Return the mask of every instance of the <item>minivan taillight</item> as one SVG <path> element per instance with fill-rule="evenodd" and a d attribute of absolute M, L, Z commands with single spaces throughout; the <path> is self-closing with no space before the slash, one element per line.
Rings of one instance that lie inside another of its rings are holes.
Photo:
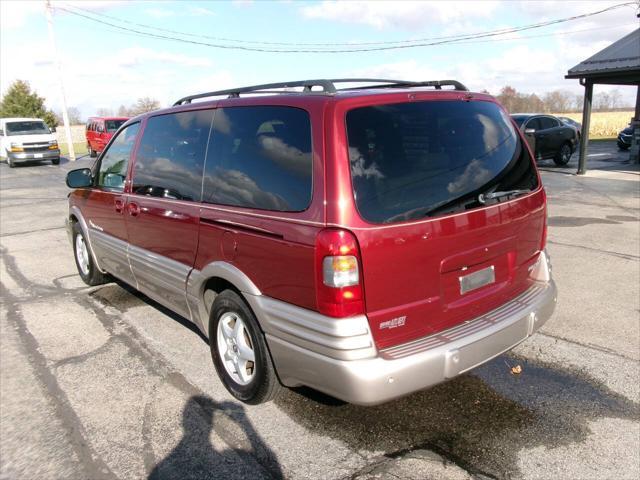
<path fill-rule="evenodd" d="M 542 189 L 544 201 L 544 222 L 542 235 L 541 246 L 541 252 L 546 248 L 548 231 L 548 213 L 547 198 L 546 191 L 544 188 Z"/>
<path fill-rule="evenodd" d="M 316 240 L 316 293 L 318 310 L 323 314 L 334 317 L 345 317 L 364 313 L 363 293 L 361 275 L 361 265 L 359 248 L 355 237 L 350 231 L 339 229 L 326 229 L 319 233 Z"/>

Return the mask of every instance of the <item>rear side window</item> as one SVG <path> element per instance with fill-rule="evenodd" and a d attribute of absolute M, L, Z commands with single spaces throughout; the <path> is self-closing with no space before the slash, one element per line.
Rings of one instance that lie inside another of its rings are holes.
<path fill-rule="evenodd" d="M 136 157 L 133 175 L 133 193 L 143 195 L 189 201 L 199 201 L 201 196 L 202 178 L 208 139 L 214 110 L 199 110 L 151 117 L 147 122 Z"/>
<path fill-rule="evenodd" d="M 356 205 L 362 218 L 373 223 L 394 223 L 483 206 L 478 199 L 480 193 L 518 189 L 531 190 L 537 188 L 537 175 L 525 148 L 523 148 L 508 116 L 494 102 L 432 101 L 373 106 L 354 109 L 347 113 L 346 120 L 352 181 Z"/>
<path fill-rule="evenodd" d="M 548 129 L 558 127 L 559 125 L 558 121 L 552 118 L 548 117 L 541 117 L 539 118 L 541 126 L 540 129 Z"/>
<path fill-rule="evenodd" d="M 113 133 L 113 132 L 117 131 L 118 128 L 126 122 L 126 120 L 107 120 L 105 123 L 107 132 Z"/>
<path fill-rule="evenodd" d="M 212 136 L 206 165 L 203 192 L 203 202 L 277 211 L 303 211 L 309 206 L 312 193 L 312 170 L 311 127 L 308 112 L 297 108 L 277 106 L 256 106 L 224 108 L 216 111 Z"/>

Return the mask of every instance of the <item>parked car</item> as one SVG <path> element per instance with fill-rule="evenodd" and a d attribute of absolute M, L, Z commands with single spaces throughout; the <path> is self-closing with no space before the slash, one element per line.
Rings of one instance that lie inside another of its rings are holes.
<path fill-rule="evenodd" d="M 633 128 L 630 126 L 628 126 L 620 132 L 617 138 L 617 145 L 620 150 L 628 150 L 631 146 L 633 132 Z"/>
<path fill-rule="evenodd" d="M 40 160 L 50 160 L 52 164 L 58 165 L 60 161 L 60 152 L 56 137 L 53 133 L 56 129 L 50 129 L 42 119 L 34 118 L 1 118 L 0 123 L 0 158 L 6 162 L 11 169 L 16 163 Z"/>
<path fill-rule="evenodd" d="M 575 128 L 566 125 L 557 118 L 553 116 L 544 114 L 514 114 L 511 116 L 525 136 L 534 153 L 537 160 L 552 158 L 557 165 L 562 166 L 567 165 L 578 143 L 578 135 Z"/>
<path fill-rule="evenodd" d="M 455 377 L 514 347 L 538 330 L 555 310 L 556 292 L 546 251 L 546 197 L 533 159 L 505 110 L 489 95 L 469 92 L 456 81 L 413 82 L 373 81 L 369 87 L 337 89 L 338 79 L 273 84 L 193 95 L 179 100 L 172 108 L 136 116 L 121 127 L 93 167 L 71 171 L 66 178 L 71 191 L 67 224 L 79 275 L 89 285 L 101 284 L 111 274 L 194 323 L 209 339 L 213 363 L 225 387 L 239 400 L 254 404 L 273 398 L 281 388 L 305 385 L 354 404 L 378 404 Z M 190 102 L 207 97 L 222 97 L 212 101 Z"/>
<path fill-rule="evenodd" d="M 568 117 L 560 116 L 556 117 L 565 124 L 573 127 L 577 130 L 578 136 L 578 141 L 580 141 L 581 137 L 582 124 L 579 122 Z"/>
<path fill-rule="evenodd" d="M 91 157 L 95 157 L 101 152 L 102 152 L 109 141 L 114 134 L 130 117 L 90 117 L 87 122 L 85 133 L 87 144 L 87 149 Z"/>

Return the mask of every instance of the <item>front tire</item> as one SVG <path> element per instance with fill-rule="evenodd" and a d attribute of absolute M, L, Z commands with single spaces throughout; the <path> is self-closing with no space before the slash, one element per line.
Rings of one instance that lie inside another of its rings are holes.
<path fill-rule="evenodd" d="M 100 285 L 106 283 L 107 279 L 106 275 L 99 271 L 94 262 L 91 254 L 89 245 L 79 224 L 76 222 L 73 226 L 73 251 L 77 269 L 81 278 L 87 285 L 92 286 Z"/>
<path fill-rule="evenodd" d="M 97 152 L 95 150 L 94 151 L 90 145 L 88 145 L 88 149 L 89 155 L 91 158 L 95 158 L 97 156 Z"/>
<path fill-rule="evenodd" d="M 569 162 L 572 155 L 573 151 L 569 143 L 563 143 L 559 150 L 554 157 L 554 163 L 559 166 L 566 166 Z"/>
<path fill-rule="evenodd" d="M 59 165 L 60 161 L 60 158 L 55 158 L 51 159 L 51 161 L 52 165 Z"/>
<path fill-rule="evenodd" d="M 227 390 L 237 399 L 249 404 L 260 404 L 274 399 L 281 391 L 282 387 L 277 377 L 263 334 L 253 313 L 241 297 L 235 291 L 225 290 L 217 296 L 212 306 L 209 333 L 209 340 L 213 362 L 219 377 Z"/>

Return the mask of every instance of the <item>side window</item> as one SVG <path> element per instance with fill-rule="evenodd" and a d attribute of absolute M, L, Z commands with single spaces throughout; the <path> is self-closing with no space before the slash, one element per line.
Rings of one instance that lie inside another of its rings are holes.
<path fill-rule="evenodd" d="M 147 122 L 136 157 L 133 174 L 133 193 L 142 195 L 190 201 L 199 201 L 201 196 L 202 180 L 206 151 L 214 110 L 200 110 L 150 117 Z"/>
<path fill-rule="evenodd" d="M 534 117 L 527 122 L 525 126 L 525 129 L 530 129 L 541 130 L 540 118 L 538 117 Z"/>
<path fill-rule="evenodd" d="M 223 108 L 216 111 L 212 136 L 207 157 L 203 187 L 203 202 L 277 211 L 303 211 L 308 207 L 312 194 L 312 167 L 311 126 L 308 113 L 302 109 L 278 106 L 256 106 Z"/>
<path fill-rule="evenodd" d="M 559 126 L 558 121 L 550 117 L 540 117 L 541 127 L 541 129 L 545 129 L 544 130 L 557 127 Z"/>
<path fill-rule="evenodd" d="M 99 122 L 97 125 L 97 131 L 100 133 L 104 132 L 104 126 L 103 122 Z"/>
<path fill-rule="evenodd" d="M 135 144 L 135 139 L 139 129 L 140 123 L 135 123 L 121 131 L 101 157 L 96 186 L 112 189 L 122 190 L 124 186 L 124 181 L 126 177 L 127 168 L 132 150 Z"/>

